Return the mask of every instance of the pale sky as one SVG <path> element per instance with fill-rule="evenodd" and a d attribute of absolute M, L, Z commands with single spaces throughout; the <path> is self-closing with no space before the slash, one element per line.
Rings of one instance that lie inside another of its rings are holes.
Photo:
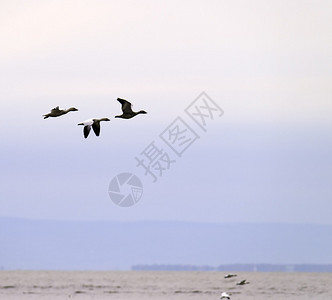
<path fill-rule="evenodd" d="M 331 162 L 332 103 L 331 99 L 332 5 L 330 1 L 165 1 L 4 1 L 0 5 L 0 93 L 2 110 L 0 216 L 49 219 L 116 220 L 126 221 L 147 220 L 179 220 L 225 222 L 287 222 L 332 224 Z M 206 134 L 193 125 L 200 137 L 155 184 L 136 165 L 135 158 L 154 140 L 160 142 L 158 135 L 178 116 L 185 118 L 184 110 L 203 90 L 224 110 L 224 115 L 210 123 Z M 133 172 L 143 180 L 144 194 L 139 203 L 129 208 L 116 207 L 108 195 L 108 183 L 120 172 Z M 90 136 L 85 140 L 78 123 L 92 117 L 108 117 L 112 120 L 102 125 L 100 137 Z M 134 110 L 144 109 L 149 113 L 130 120 L 113 119 L 120 111 L 119 97 L 132 101 Z M 80 110 L 61 117 L 43 120 L 42 116 L 55 106 L 66 108 L 74 106 Z"/>

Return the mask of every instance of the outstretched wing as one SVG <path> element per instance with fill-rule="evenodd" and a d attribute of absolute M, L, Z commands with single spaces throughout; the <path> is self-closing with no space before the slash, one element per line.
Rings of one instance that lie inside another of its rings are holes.
<path fill-rule="evenodd" d="M 84 131 L 83 129 L 84 135 L 84 137 L 87 138 L 89 134 L 91 129 L 91 125 L 88 125 L 84 126 Z"/>
<path fill-rule="evenodd" d="M 118 98 L 117 99 L 122 105 L 122 110 L 124 114 L 129 114 L 133 113 L 132 108 L 131 109 L 132 105 L 129 101 L 128 101 L 124 99 Z"/>
<path fill-rule="evenodd" d="M 92 126 L 93 130 L 97 137 L 98 135 L 99 137 L 100 131 L 100 122 L 96 121 L 92 124 Z"/>
<path fill-rule="evenodd" d="M 58 106 L 54 108 L 50 111 L 53 112 L 58 112 L 59 110 L 59 106 Z"/>

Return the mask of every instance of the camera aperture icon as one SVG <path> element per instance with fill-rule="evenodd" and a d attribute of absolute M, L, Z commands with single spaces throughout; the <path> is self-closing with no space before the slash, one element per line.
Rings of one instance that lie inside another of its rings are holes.
<path fill-rule="evenodd" d="M 129 207 L 135 205 L 141 199 L 143 192 L 143 186 L 141 180 L 135 175 L 131 173 L 120 173 L 112 179 L 109 185 L 109 189 L 108 190 L 109 196 L 113 202 L 117 205 L 121 207 Z"/>

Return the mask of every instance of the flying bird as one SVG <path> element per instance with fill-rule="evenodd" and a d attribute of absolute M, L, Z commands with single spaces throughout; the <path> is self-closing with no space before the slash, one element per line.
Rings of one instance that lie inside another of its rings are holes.
<path fill-rule="evenodd" d="M 237 274 L 233 274 L 231 273 L 226 275 L 225 274 L 224 278 L 231 278 L 237 276 Z"/>
<path fill-rule="evenodd" d="M 242 281 L 235 283 L 238 285 L 243 285 L 251 283 L 245 280 L 242 280 Z"/>
<path fill-rule="evenodd" d="M 59 109 L 59 106 L 56 106 L 58 107 L 53 108 L 50 113 L 43 115 L 44 119 L 48 118 L 49 117 L 58 117 L 62 115 L 66 114 L 71 111 L 77 111 L 79 110 L 74 107 L 71 107 L 67 109 Z"/>
<path fill-rule="evenodd" d="M 224 292 L 222 292 L 220 298 L 221 299 L 230 299 L 230 295 L 228 293 Z"/>
<path fill-rule="evenodd" d="M 92 118 L 78 124 L 79 125 L 83 125 L 84 127 L 83 131 L 85 139 L 86 138 L 87 138 L 90 132 L 92 126 L 92 128 L 97 137 L 100 133 L 100 122 L 103 121 L 109 121 L 111 120 L 107 118 L 95 119 L 97 118 Z"/>
<path fill-rule="evenodd" d="M 115 118 L 118 118 L 129 119 L 139 114 L 147 114 L 147 112 L 143 110 L 137 111 L 139 112 L 134 112 L 132 109 L 132 104 L 128 101 L 124 99 L 118 98 L 116 99 L 121 103 L 122 107 L 122 111 L 123 113 L 124 114 L 115 116 Z"/>

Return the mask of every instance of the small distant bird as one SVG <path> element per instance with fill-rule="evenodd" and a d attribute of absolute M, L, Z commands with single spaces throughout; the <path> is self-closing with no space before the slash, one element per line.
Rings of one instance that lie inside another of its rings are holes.
<path fill-rule="evenodd" d="M 59 109 L 59 106 L 58 106 L 54 108 L 53 108 L 50 113 L 43 115 L 44 119 L 48 118 L 49 117 L 58 117 L 62 115 L 66 114 L 71 111 L 77 111 L 79 110 L 74 107 L 70 107 L 69 109 Z"/>
<path fill-rule="evenodd" d="M 228 293 L 224 292 L 222 292 L 220 298 L 221 299 L 230 299 L 230 295 Z"/>
<path fill-rule="evenodd" d="M 92 128 L 97 137 L 100 133 L 100 122 L 103 121 L 109 121 L 111 120 L 107 118 L 95 119 L 97 118 L 92 118 L 78 124 L 79 125 L 83 125 L 84 127 L 83 134 L 84 132 L 84 137 L 87 138 L 90 132 L 92 126 Z"/>
<path fill-rule="evenodd" d="M 225 275 L 224 278 L 230 278 L 235 277 L 238 275 L 236 274 L 228 273 L 230 274 Z"/>
<path fill-rule="evenodd" d="M 134 112 L 132 109 L 132 104 L 128 101 L 124 99 L 118 98 L 117 99 L 122 105 L 122 111 L 123 113 L 124 114 L 115 116 L 115 118 L 118 118 L 129 119 L 139 114 L 147 114 L 147 112 L 143 110 L 137 111 L 139 112 Z"/>
<path fill-rule="evenodd" d="M 243 285 L 251 283 L 245 280 L 242 280 L 242 281 L 235 283 L 238 285 Z"/>

